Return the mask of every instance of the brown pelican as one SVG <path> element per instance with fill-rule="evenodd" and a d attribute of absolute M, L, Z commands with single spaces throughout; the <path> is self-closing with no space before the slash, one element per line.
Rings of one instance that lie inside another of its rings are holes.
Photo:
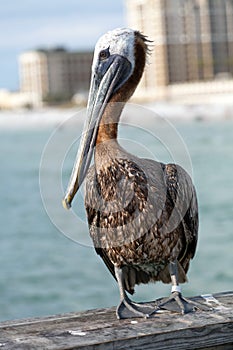
<path fill-rule="evenodd" d="M 129 29 L 116 29 L 102 36 L 96 44 L 93 61 L 91 83 L 87 109 L 87 117 L 77 157 L 63 203 L 66 208 L 70 208 L 73 199 L 80 186 L 85 178 L 85 204 L 88 220 L 90 233 L 96 250 L 118 283 L 120 294 L 120 302 L 116 312 L 118 318 L 137 317 L 146 317 L 159 307 L 165 307 L 172 303 L 176 305 L 182 313 L 192 311 L 195 307 L 193 303 L 182 296 L 180 284 L 185 282 L 190 260 L 194 257 L 197 242 L 198 230 L 198 209 L 196 193 L 190 177 L 183 168 L 175 164 L 164 164 L 147 159 L 143 159 L 129 153 L 118 144 L 117 137 L 118 123 L 123 107 L 136 89 L 144 70 L 148 48 L 148 39 L 139 32 Z M 148 304 L 137 304 L 130 300 L 126 292 L 133 294 L 135 284 L 159 281 L 172 284 L 172 292 L 170 297 L 154 308 Z M 89 166 L 94 152 L 94 166 Z"/>

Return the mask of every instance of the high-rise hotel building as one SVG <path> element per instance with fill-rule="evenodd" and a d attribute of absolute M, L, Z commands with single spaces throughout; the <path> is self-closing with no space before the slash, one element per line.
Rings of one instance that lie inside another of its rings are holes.
<path fill-rule="evenodd" d="M 66 100 L 71 98 L 75 93 L 87 91 L 89 87 L 93 53 L 89 51 L 85 52 L 71 52 L 61 48 L 56 48 L 58 49 L 44 50 L 28 51 L 20 55 L 19 59 L 20 79 L 20 88 L 21 92 L 30 92 L 38 95 L 40 100 Z"/>
<path fill-rule="evenodd" d="M 141 95 L 156 94 L 156 86 L 157 88 L 157 94 L 163 94 L 167 86 L 180 83 L 212 81 L 217 79 L 226 78 L 231 79 L 233 72 L 233 0 L 126 0 L 126 5 L 128 21 L 128 25 L 133 28 L 141 31 L 150 38 L 153 42 L 151 46 L 152 51 L 139 91 Z"/>

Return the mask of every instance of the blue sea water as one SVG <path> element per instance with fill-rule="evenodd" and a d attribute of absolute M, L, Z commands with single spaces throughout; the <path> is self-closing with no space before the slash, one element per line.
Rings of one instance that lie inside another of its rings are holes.
<path fill-rule="evenodd" d="M 61 150 L 67 153 L 63 162 L 63 178 L 64 187 L 67 182 L 74 158 L 77 144 L 70 145 L 70 151 L 64 150 L 62 140 L 63 134 L 65 142 L 81 129 L 81 123 L 76 125 L 70 130 L 64 126 L 56 130 L 57 140 L 53 146 L 53 139 L 55 124 L 39 124 L 29 128 L 26 124 L 14 126 L 8 123 L 7 127 L 0 127 L 0 234 L 1 238 L 0 251 L 0 320 L 22 318 L 111 306 L 118 304 L 118 291 L 116 283 L 90 245 L 88 239 L 88 230 L 85 223 L 85 213 L 82 201 L 76 204 L 76 211 L 80 213 L 80 226 L 75 229 L 81 240 L 67 237 L 56 226 L 69 227 L 66 211 L 62 209 L 56 214 L 57 197 L 61 199 L 56 190 L 56 175 L 62 170 L 56 168 L 60 161 L 53 162 Z M 233 124 L 233 120 L 197 121 L 178 120 L 173 122 L 175 131 L 186 145 L 185 151 L 190 156 L 194 180 L 198 195 L 200 211 L 200 232 L 197 252 L 188 275 L 190 282 L 183 287 L 184 294 L 191 295 L 233 290 Z M 141 144 L 145 146 L 145 153 L 151 152 L 162 161 L 166 161 L 167 153 L 139 128 L 133 129 L 129 125 L 121 130 L 122 142 L 138 155 Z M 169 294 L 171 288 L 159 283 L 137 287 L 135 299 L 150 300 Z M 43 200 L 50 201 L 46 212 L 42 199 L 44 191 L 47 197 Z M 163 126 L 158 121 L 158 134 L 163 133 Z M 58 223 L 50 222 L 54 213 Z M 43 181 L 48 181 L 48 188 L 44 185 Z M 39 177 L 42 172 L 42 179 L 39 184 Z M 138 140 L 134 144 L 131 140 Z"/>

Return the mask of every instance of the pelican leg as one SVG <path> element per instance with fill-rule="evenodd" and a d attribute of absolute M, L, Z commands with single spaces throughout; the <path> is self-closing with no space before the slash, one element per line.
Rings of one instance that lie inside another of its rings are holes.
<path fill-rule="evenodd" d="M 181 292 L 181 288 L 178 282 L 178 272 L 177 263 L 176 261 L 174 262 L 170 262 L 169 268 L 171 277 L 172 287 L 172 291 L 171 295 L 167 298 L 160 300 L 157 304 L 158 309 L 165 309 L 169 311 L 178 312 L 182 312 L 180 313 L 184 314 L 198 310 L 208 311 L 211 309 L 206 306 L 202 304 L 194 302 L 183 297 Z"/>
<path fill-rule="evenodd" d="M 115 274 L 118 284 L 120 295 L 120 302 L 118 306 L 117 305 L 116 314 L 118 319 L 133 318 L 143 317 L 144 318 L 148 318 L 151 313 L 152 313 L 153 309 L 153 307 L 151 306 L 140 304 L 135 303 L 130 300 L 125 291 L 123 284 L 122 269 L 116 266 L 114 267 L 115 273 Z"/>

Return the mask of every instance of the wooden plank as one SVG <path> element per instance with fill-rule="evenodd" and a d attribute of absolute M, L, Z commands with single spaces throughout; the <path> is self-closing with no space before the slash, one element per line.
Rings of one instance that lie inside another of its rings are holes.
<path fill-rule="evenodd" d="M 204 297 L 204 299 L 200 297 L 192 298 L 195 300 L 205 302 L 213 307 L 213 310 L 208 312 L 200 311 L 184 315 L 176 313 L 165 312 L 157 314 L 152 318 L 146 319 L 117 320 L 115 314 L 115 308 L 90 310 L 86 312 L 65 314 L 42 318 L 38 318 L 16 321 L 12 321 L 0 323 L 0 350 L 19 349 L 29 350 L 38 349 L 58 350 L 79 349 L 121 349 L 150 350 L 148 349 L 167 350 L 191 349 L 210 350 L 223 350 L 233 349 L 233 292 L 227 292 Z"/>

